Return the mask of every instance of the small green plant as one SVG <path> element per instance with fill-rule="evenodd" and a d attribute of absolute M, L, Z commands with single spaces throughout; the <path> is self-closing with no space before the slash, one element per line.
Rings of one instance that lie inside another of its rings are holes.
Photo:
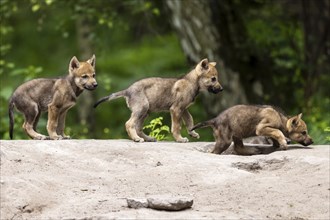
<path fill-rule="evenodd" d="M 165 139 L 167 135 L 170 131 L 169 132 L 169 128 L 167 125 L 163 125 L 162 121 L 163 119 L 163 117 L 159 117 L 152 120 L 151 120 L 149 124 L 143 127 L 143 131 L 144 130 L 146 129 L 150 131 L 148 135 L 157 139 L 158 141 L 163 140 Z"/>
<path fill-rule="evenodd" d="M 327 132 L 326 141 L 329 142 L 330 142 L 330 127 L 328 127 L 323 130 L 326 132 Z"/>

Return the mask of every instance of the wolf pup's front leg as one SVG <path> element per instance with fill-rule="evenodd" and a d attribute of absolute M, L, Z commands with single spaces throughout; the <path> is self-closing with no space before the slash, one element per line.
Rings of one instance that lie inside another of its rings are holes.
<path fill-rule="evenodd" d="M 178 107 L 173 107 L 173 105 L 170 109 L 171 119 L 172 123 L 171 127 L 171 131 L 175 140 L 178 142 L 184 143 L 189 142 L 188 138 L 184 137 L 181 136 L 181 127 L 182 113 Z"/>
<path fill-rule="evenodd" d="M 57 134 L 56 130 L 57 130 L 59 114 L 59 110 L 61 110 L 54 105 L 50 104 L 48 110 L 48 115 L 47 130 L 50 137 L 50 139 L 55 140 L 63 139 L 63 137 Z"/>
<path fill-rule="evenodd" d="M 287 149 L 287 143 L 286 139 L 284 135 L 279 129 L 267 126 L 267 123 L 266 125 L 262 122 L 265 120 L 262 120 L 260 124 L 256 127 L 256 134 L 259 136 L 265 136 L 270 137 L 274 139 L 278 142 L 280 149 L 285 150 Z"/>
<path fill-rule="evenodd" d="M 58 124 L 56 131 L 57 134 L 62 136 L 64 140 L 65 139 L 71 139 L 71 137 L 67 135 L 64 134 L 65 122 L 65 120 L 68 109 L 66 110 L 65 110 L 61 113 L 59 117 Z"/>

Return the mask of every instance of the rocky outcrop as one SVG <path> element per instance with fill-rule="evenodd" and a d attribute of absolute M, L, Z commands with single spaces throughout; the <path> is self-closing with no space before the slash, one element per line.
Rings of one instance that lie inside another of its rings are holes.
<path fill-rule="evenodd" d="M 147 219 L 298 219 L 328 219 L 330 211 L 329 205 L 330 191 L 330 169 L 329 165 L 330 145 L 306 147 L 292 146 L 286 151 L 278 151 L 265 155 L 248 156 L 228 155 L 215 155 L 207 152 L 207 147 L 215 143 L 207 142 L 177 143 L 173 142 L 137 143 L 127 140 L 78 140 L 42 141 L 26 140 L 14 141 L 0 140 L 0 189 L 1 219 Z"/>

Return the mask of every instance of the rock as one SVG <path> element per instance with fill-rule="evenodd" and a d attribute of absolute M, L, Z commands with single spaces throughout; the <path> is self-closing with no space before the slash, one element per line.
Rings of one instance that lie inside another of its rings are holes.
<path fill-rule="evenodd" d="M 184 197 L 161 196 L 155 196 L 147 198 L 148 203 L 148 207 L 153 209 L 162 210 L 173 211 L 177 211 L 186 209 L 190 208 L 193 204 L 193 200 L 192 198 Z"/>
<path fill-rule="evenodd" d="M 127 198 L 126 200 L 129 208 L 136 208 L 134 209 L 143 208 L 148 208 L 160 210 L 174 211 L 178 211 L 183 210 L 189 208 L 193 205 L 193 199 L 186 197 L 176 197 L 165 195 L 160 195 L 156 196 L 151 196 L 147 198 Z"/>
<path fill-rule="evenodd" d="M 129 208 L 136 208 L 134 209 L 142 208 L 146 208 L 148 207 L 148 203 L 147 199 L 143 198 L 127 198 L 126 200 Z"/>

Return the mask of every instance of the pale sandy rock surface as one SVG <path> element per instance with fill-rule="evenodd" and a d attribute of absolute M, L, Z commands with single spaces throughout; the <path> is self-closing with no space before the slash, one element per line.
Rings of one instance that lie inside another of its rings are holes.
<path fill-rule="evenodd" d="M 329 170 L 330 146 L 315 146 L 311 149 L 295 148 L 291 150 L 274 152 L 268 155 L 247 156 L 227 155 L 216 155 L 200 151 L 210 144 L 205 142 L 181 143 L 168 142 L 148 143 L 134 143 L 128 140 L 74 140 L 52 141 L 10 141 L 0 140 L 1 167 L 1 219 L 196 219 L 291 219 L 295 220 L 310 219 L 329 219 L 330 177 Z M 127 207 L 126 198 L 146 198 L 151 195 L 167 195 L 189 197 L 194 200 L 192 208 L 177 212 L 158 211 L 146 208 L 132 209 Z"/>

